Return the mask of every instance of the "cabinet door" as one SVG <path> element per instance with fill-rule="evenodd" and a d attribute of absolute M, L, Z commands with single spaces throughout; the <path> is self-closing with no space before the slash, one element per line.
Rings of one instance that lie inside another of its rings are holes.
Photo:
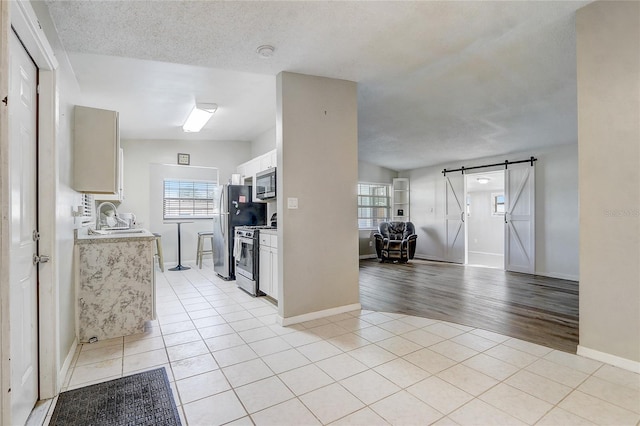
<path fill-rule="evenodd" d="M 271 286 L 272 290 L 271 297 L 274 299 L 278 300 L 279 295 L 278 286 L 278 253 L 277 249 L 272 248 L 271 251 L 270 261 L 271 265 Z"/>
<path fill-rule="evenodd" d="M 260 170 L 258 171 L 263 171 L 268 169 L 271 168 L 276 167 L 277 163 L 277 154 L 276 156 L 277 151 L 273 150 L 266 153 L 259 157 L 260 161 Z"/>
<path fill-rule="evenodd" d="M 269 247 L 261 246 L 259 252 L 259 287 L 262 292 L 268 295 L 272 295 L 272 288 L 271 255 Z"/>
<path fill-rule="evenodd" d="M 271 158 L 271 167 L 277 167 L 277 150 L 273 149 L 269 154 Z"/>
<path fill-rule="evenodd" d="M 260 158 L 258 157 L 246 163 L 246 173 L 247 177 L 255 177 L 255 174 L 259 172 L 260 170 Z"/>
<path fill-rule="evenodd" d="M 272 164 L 271 161 L 271 157 L 269 153 L 266 154 L 260 157 L 260 171 L 264 171 L 274 166 Z"/>
<path fill-rule="evenodd" d="M 246 176 L 246 164 L 242 164 L 238 166 L 237 167 L 237 173 L 241 175 L 241 178 L 243 182 Z"/>
<path fill-rule="evenodd" d="M 124 161 L 123 150 L 124 149 L 120 148 L 119 153 L 118 176 L 118 194 L 94 194 L 94 199 L 98 201 L 124 201 Z"/>
<path fill-rule="evenodd" d="M 73 187 L 77 192 L 111 194 L 117 194 L 119 187 L 119 172 L 120 148 L 118 118 L 118 113 L 113 111 L 77 106 L 74 110 L 74 115 L 73 172 Z"/>

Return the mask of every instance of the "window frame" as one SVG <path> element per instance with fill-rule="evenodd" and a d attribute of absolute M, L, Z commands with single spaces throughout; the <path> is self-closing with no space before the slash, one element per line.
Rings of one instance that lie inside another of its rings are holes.
<path fill-rule="evenodd" d="M 495 193 L 491 193 L 491 209 L 492 215 L 497 216 L 504 216 L 505 214 L 505 196 L 504 192 L 497 192 Z M 502 205 L 503 210 L 502 212 L 498 211 L 498 205 Z M 499 203 L 498 200 L 499 197 L 502 197 L 502 203 Z"/>
<path fill-rule="evenodd" d="M 392 183 L 373 182 L 359 181 L 357 188 L 357 219 L 358 229 L 363 231 L 372 230 L 377 230 L 379 222 L 386 222 L 390 221 L 392 210 Z M 386 196 L 366 194 L 361 194 L 361 185 L 366 185 L 370 187 L 386 187 Z M 385 198 L 387 202 L 386 205 L 366 205 L 360 203 L 361 197 L 368 197 Z M 384 217 L 376 216 L 373 211 L 375 209 L 382 209 L 386 209 L 386 216 Z M 361 209 L 368 209 L 372 210 L 370 217 L 365 217 L 360 215 Z M 361 226 L 361 221 L 366 220 L 372 221 L 371 225 L 365 226 Z"/>

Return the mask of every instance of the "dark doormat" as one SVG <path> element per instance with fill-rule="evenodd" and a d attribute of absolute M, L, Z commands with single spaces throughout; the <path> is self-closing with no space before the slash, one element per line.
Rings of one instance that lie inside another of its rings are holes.
<path fill-rule="evenodd" d="M 99 425 L 117 426 L 122 425 L 181 425 L 180 418 L 174 400 L 165 368 L 159 368 L 154 370 L 144 372 L 93 385 L 60 393 L 49 425 L 69 426 L 74 425 L 80 426 Z"/>

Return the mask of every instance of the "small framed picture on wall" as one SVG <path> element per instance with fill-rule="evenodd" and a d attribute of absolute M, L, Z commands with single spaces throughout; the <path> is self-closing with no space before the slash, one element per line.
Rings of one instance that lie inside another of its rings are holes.
<path fill-rule="evenodd" d="M 177 156 L 177 161 L 178 165 L 190 165 L 190 154 L 182 153 L 178 153 Z"/>

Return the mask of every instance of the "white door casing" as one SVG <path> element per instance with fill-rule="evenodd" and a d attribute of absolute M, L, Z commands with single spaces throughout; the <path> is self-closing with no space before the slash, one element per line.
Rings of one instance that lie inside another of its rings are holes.
<path fill-rule="evenodd" d="M 10 271 L 10 314 L 11 396 L 12 424 L 23 424 L 29 415 L 38 397 L 38 353 L 37 298 L 38 284 L 37 267 L 33 262 L 33 256 L 38 253 L 37 242 L 33 232 L 37 230 L 37 81 L 38 71 L 35 65 L 13 32 L 10 37 L 9 104 L 9 161 L 11 165 L 10 176 L 10 256 L 12 264 Z"/>
<path fill-rule="evenodd" d="M 11 31 L 14 30 L 39 69 L 38 136 L 38 187 L 38 222 L 41 233 L 38 249 L 55 259 L 56 249 L 57 200 L 57 155 L 56 144 L 58 132 L 58 100 L 57 73 L 58 63 L 31 3 L 27 1 L 1 1 L 0 7 L 0 91 L 5 97 L 9 92 L 9 48 Z M 0 107 L 0 214 L 0 389 L 0 425 L 12 425 L 10 340 L 10 278 L 14 263 L 11 257 L 11 199 L 10 176 L 13 168 L 21 166 L 9 163 L 10 140 L 9 135 L 9 108 L 3 103 Z M 59 390 L 75 352 L 75 342 L 70 349 L 63 363 L 60 357 L 58 287 L 56 263 L 52 261 L 39 267 L 39 328 L 40 332 L 39 353 L 39 393 L 41 398 L 53 398 Z"/>
<path fill-rule="evenodd" d="M 505 173 L 505 270 L 531 274 L 535 274 L 535 167 L 527 163 L 510 165 Z"/>
<path fill-rule="evenodd" d="M 444 214 L 445 218 L 445 251 L 444 256 L 446 261 L 457 263 L 465 263 L 465 235 L 464 216 L 465 212 L 464 185 L 464 175 L 462 174 L 449 174 L 444 177 L 445 187 L 445 210 Z"/>

